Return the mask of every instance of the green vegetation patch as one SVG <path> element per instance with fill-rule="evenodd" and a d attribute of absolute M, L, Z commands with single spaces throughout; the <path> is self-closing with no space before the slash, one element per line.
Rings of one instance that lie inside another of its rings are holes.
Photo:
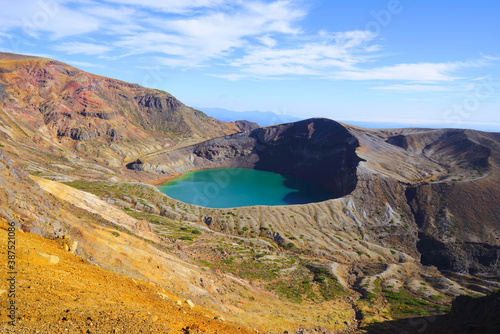
<path fill-rule="evenodd" d="M 274 262 L 268 261 L 258 261 L 250 259 L 244 259 L 232 256 L 228 258 L 214 262 L 202 261 L 203 264 L 212 268 L 216 268 L 228 272 L 245 279 L 260 280 L 269 282 L 275 279 L 279 276 L 280 265 Z"/>
<path fill-rule="evenodd" d="M 288 299 L 296 303 L 301 303 L 304 299 L 322 301 L 333 300 L 344 296 L 348 293 L 326 269 L 314 267 L 306 264 L 306 266 L 300 266 L 288 275 L 269 284 L 267 288 L 277 293 L 280 297 Z"/>
<path fill-rule="evenodd" d="M 404 289 L 400 289 L 399 293 L 386 290 L 383 291 L 383 295 L 387 301 L 390 307 L 390 314 L 396 319 L 409 317 L 407 316 L 438 314 L 448 312 L 451 307 L 438 304 L 414 297 L 411 293 Z M 437 300 L 437 298 L 431 298 L 431 300 Z"/>
<path fill-rule="evenodd" d="M 304 298 L 311 299 L 317 299 L 317 293 L 313 290 L 314 282 L 310 279 L 308 271 L 304 268 L 301 268 L 293 273 L 285 281 L 284 279 L 273 282 L 267 286 L 267 289 L 273 291 L 277 294 L 282 298 L 288 299 L 296 303 L 301 303 Z"/>

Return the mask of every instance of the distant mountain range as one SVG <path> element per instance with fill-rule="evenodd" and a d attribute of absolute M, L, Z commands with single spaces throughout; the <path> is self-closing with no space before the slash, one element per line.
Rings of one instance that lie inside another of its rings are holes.
<path fill-rule="evenodd" d="M 267 111 L 248 111 L 240 112 L 219 108 L 197 108 L 205 113 L 209 116 L 221 121 L 226 122 L 233 122 L 239 120 L 244 120 L 256 123 L 263 127 L 266 126 L 274 125 L 292 122 L 303 120 L 305 118 L 301 118 L 288 115 L 281 115 L 273 112 Z"/>
<path fill-rule="evenodd" d="M 280 114 L 268 111 L 245 111 L 243 112 L 233 111 L 221 108 L 197 108 L 209 116 L 218 120 L 225 122 L 234 122 L 239 120 L 243 120 L 256 123 L 262 127 L 298 121 L 306 119 L 306 118 Z M 366 121 L 344 120 L 340 118 L 332 118 L 335 120 L 347 124 L 373 129 L 413 128 L 431 128 L 435 129 L 444 128 L 457 128 L 454 124 L 450 123 L 449 125 L 440 123 L 415 124 L 410 122 L 405 123 L 401 122 L 380 122 Z M 470 125 L 476 130 L 491 132 L 498 132 L 498 128 L 494 125 L 482 124 L 475 124 L 475 126 Z M 310 115 L 310 117 L 321 117 L 317 115 Z"/>

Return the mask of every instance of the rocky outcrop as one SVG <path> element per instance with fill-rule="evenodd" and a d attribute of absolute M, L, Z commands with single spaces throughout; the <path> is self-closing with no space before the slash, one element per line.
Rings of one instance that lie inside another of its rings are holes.
<path fill-rule="evenodd" d="M 166 112 L 166 113 L 182 106 L 182 103 L 176 99 L 172 96 L 168 94 L 159 97 L 157 94 L 151 93 L 147 93 L 143 95 L 136 96 L 135 99 L 140 106 L 150 109 L 157 109 Z"/>
<path fill-rule="evenodd" d="M 0 99 L 2 100 L 7 98 L 8 96 L 7 91 L 6 93 L 5 87 L 1 82 L 0 85 Z"/>
<path fill-rule="evenodd" d="M 500 197 L 496 184 L 487 178 L 473 182 L 460 182 L 432 184 L 409 188 L 406 193 L 407 198 L 419 229 L 419 237 L 418 248 L 422 256 L 422 264 L 433 265 L 441 269 L 456 271 L 464 273 L 488 273 L 496 275 L 500 275 L 500 240 L 498 203 L 500 203 Z"/>
<path fill-rule="evenodd" d="M 241 132 L 249 131 L 260 127 L 257 123 L 244 120 L 238 120 L 232 123 L 236 124 L 235 125 L 240 131 Z"/>

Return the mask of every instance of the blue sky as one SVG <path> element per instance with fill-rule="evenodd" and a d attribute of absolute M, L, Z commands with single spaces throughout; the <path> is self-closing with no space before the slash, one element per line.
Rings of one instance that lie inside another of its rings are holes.
<path fill-rule="evenodd" d="M 0 15 L 0 51 L 44 56 L 59 60 L 90 72 L 168 91 L 188 105 L 195 107 L 217 107 L 238 111 L 259 110 L 304 117 L 327 117 L 345 122 L 396 123 L 409 126 L 460 127 L 500 131 L 500 1 L 365 0 L 336 1 L 328 0 L 229 1 L 225 0 L 111 0 L 104 1 L 82 0 L 24 0 L 4 3 Z"/>

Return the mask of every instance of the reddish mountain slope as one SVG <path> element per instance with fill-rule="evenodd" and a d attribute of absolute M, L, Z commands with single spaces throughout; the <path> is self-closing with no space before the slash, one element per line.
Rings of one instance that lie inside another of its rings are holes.
<path fill-rule="evenodd" d="M 69 149 L 71 153 L 92 158 L 111 166 L 121 166 L 128 158 L 174 145 L 185 140 L 196 141 L 224 135 L 240 131 L 240 127 L 233 123 L 224 123 L 207 116 L 202 112 L 188 107 L 167 93 L 88 73 L 60 62 L 48 59 L 0 53 L 0 140 L 4 142 L 10 139 L 26 149 L 32 147 L 35 152 L 51 154 Z"/>

